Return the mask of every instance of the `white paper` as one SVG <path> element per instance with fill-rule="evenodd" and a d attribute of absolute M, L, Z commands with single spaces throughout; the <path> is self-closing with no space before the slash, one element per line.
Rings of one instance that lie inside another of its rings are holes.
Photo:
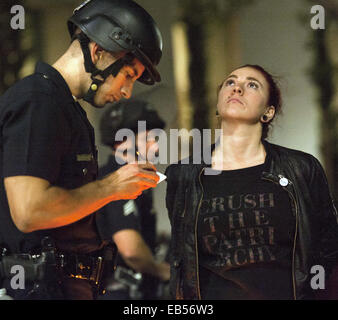
<path fill-rule="evenodd" d="M 160 179 L 157 184 L 158 184 L 163 181 L 167 178 L 167 176 L 163 174 L 162 173 L 157 171 L 158 172 L 156 172 Z"/>

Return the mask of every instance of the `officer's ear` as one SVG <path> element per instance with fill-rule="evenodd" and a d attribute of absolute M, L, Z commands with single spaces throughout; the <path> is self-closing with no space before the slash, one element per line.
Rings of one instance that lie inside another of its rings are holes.
<path fill-rule="evenodd" d="M 90 51 L 92 62 L 96 65 L 98 61 L 102 58 L 103 52 L 104 51 L 98 44 L 94 42 L 90 42 L 89 45 Z"/>

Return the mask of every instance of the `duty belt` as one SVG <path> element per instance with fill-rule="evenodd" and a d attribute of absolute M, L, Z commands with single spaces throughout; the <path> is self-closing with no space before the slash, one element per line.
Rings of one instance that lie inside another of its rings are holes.
<path fill-rule="evenodd" d="M 60 262 L 64 275 L 73 278 L 81 279 L 89 281 L 97 286 L 99 286 L 100 281 L 102 276 L 104 263 L 104 256 L 89 256 L 77 254 L 69 253 L 62 253 L 64 254 L 59 254 Z"/>
<path fill-rule="evenodd" d="M 113 272 L 113 266 L 116 253 L 116 249 L 109 245 L 99 252 L 85 255 L 68 252 L 59 252 L 52 244 L 44 245 L 41 254 L 34 255 L 28 254 L 6 254 L 6 249 L 2 253 L 2 257 L 0 257 L 0 277 L 7 278 L 12 277 L 11 270 L 12 266 L 17 264 L 22 265 L 27 272 L 28 278 L 25 280 L 32 281 L 40 281 L 44 279 L 46 268 L 53 267 L 55 271 L 51 273 L 56 276 L 55 272 L 66 277 L 87 280 L 98 289 L 101 285 L 101 281 L 104 271 L 109 272 Z"/>

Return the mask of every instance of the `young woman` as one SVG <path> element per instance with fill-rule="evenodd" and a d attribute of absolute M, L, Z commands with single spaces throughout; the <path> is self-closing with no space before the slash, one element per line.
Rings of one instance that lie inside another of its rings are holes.
<path fill-rule="evenodd" d="M 172 228 L 171 251 L 171 293 L 177 299 L 312 299 L 315 292 L 311 286 L 311 267 L 318 265 L 324 266 L 327 277 L 338 256 L 338 236 L 337 213 L 330 195 L 325 174 L 318 160 L 306 153 L 271 144 L 266 141 L 270 125 L 282 107 L 280 91 L 273 77 L 260 66 L 246 65 L 233 71 L 219 87 L 217 109 L 221 120 L 222 136 L 212 151 L 211 164 L 172 164 L 166 171 L 168 185 L 166 201 Z"/>

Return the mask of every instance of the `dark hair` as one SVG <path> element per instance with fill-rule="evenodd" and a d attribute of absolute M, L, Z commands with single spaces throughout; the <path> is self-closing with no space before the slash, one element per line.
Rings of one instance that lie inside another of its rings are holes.
<path fill-rule="evenodd" d="M 267 138 L 270 127 L 273 120 L 276 116 L 282 112 L 282 104 L 281 91 L 279 87 L 279 85 L 277 81 L 277 77 L 272 75 L 268 72 L 262 67 L 258 65 L 245 64 L 233 70 L 233 71 L 236 70 L 247 67 L 252 68 L 258 71 L 262 74 L 269 85 L 269 94 L 268 105 L 270 106 L 274 106 L 275 108 L 275 113 L 274 117 L 270 121 L 266 123 L 262 123 L 262 135 L 261 139 L 263 140 Z M 220 90 L 223 84 L 223 81 L 218 87 L 217 94 Z"/>

